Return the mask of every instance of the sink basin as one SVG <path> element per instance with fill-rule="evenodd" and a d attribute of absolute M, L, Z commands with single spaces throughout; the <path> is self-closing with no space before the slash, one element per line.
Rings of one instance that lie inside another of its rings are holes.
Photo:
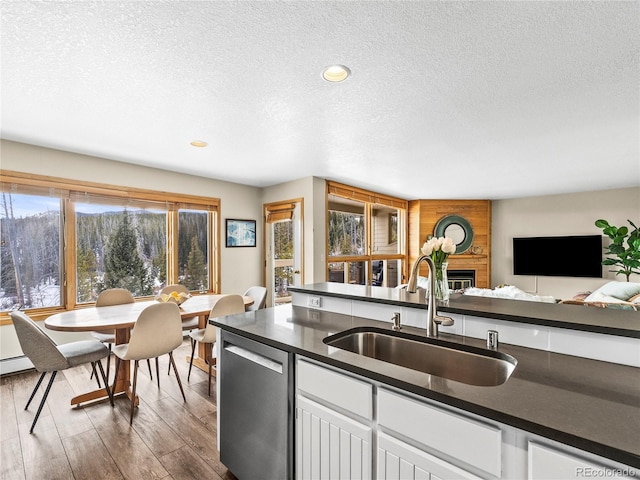
<path fill-rule="evenodd" d="M 476 386 L 497 386 L 506 382 L 517 365 L 517 360 L 508 354 L 466 345 L 454 344 L 437 339 L 371 327 L 358 327 L 326 337 L 323 341 L 327 345 L 379 360 L 448 379 Z"/>

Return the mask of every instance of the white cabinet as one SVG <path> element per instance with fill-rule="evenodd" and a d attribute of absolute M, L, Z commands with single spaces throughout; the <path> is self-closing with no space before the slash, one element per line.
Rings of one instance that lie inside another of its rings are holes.
<path fill-rule="evenodd" d="M 409 439 L 426 452 L 430 452 L 443 459 L 448 459 L 460 466 L 465 466 L 500 479 L 502 472 L 502 432 L 500 428 L 450 411 L 429 403 L 379 387 L 377 394 L 377 421 L 379 428 L 394 437 Z M 445 475 L 445 478 L 460 478 L 458 474 Z M 451 464 L 452 471 L 460 470 Z M 445 465 L 444 461 L 438 465 Z M 478 478 L 470 476 L 464 478 Z"/>
<path fill-rule="evenodd" d="M 296 369 L 297 378 L 296 411 L 296 479 L 301 480 L 339 479 L 368 480 L 372 477 L 372 448 L 373 384 L 298 358 Z"/>
<path fill-rule="evenodd" d="M 425 452 L 383 433 L 378 433 L 377 480 L 448 480 L 478 480 L 481 478 Z"/>
<path fill-rule="evenodd" d="M 297 357 L 296 371 L 296 479 L 312 479 L 447 480 L 490 478 L 541 480 L 591 478 L 640 478 L 640 471 L 554 441 L 427 399 L 327 366 Z"/>
<path fill-rule="evenodd" d="M 528 456 L 528 480 L 561 480 L 585 478 L 598 478 L 615 479 L 636 478 L 640 473 L 639 471 L 623 465 L 615 465 L 602 463 L 588 459 L 583 456 L 571 453 L 533 441 L 529 441 L 527 450 Z"/>
<path fill-rule="evenodd" d="M 371 461 L 372 428 L 298 395 L 296 410 L 296 461 L 297 479 L 358 479 L 367 480 L 371 478 Z"/>

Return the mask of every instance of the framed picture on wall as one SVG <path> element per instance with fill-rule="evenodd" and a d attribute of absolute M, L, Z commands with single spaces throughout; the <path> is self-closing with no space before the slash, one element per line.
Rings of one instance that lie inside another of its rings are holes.
<path fill-rule="evenodd" d="M 256 247 L 256 220 L 226 219 L 226 247 Z"/>

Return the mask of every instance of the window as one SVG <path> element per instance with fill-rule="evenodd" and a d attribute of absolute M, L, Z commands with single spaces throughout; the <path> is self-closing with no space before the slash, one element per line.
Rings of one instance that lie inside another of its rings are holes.
<path fill-rule="evenodd" d="M 166 284 L 181 283 L 193 291 L 217 291 L 219 278 L 217 248 L 219 235 L 218 200 L 209 198 L 107 186 L 1 171 L 0 236 L 0 309 L 3 320 L 7 319 L 6 312 L 14 308 L 23 308 L 44 316 L 62 309 L 73 309 L 75 305 L 93 302 L 102 290 L 115 287 L 126 288 L 137 297 L 152 297 Z"/>
<path fill-rule="evenodd" d="M 209 273 L 208 269 L 209 243 L 209 217 L 206 211 L 190 210 L 179 210 L 178 215 L 178 270 L 177 281 L 192 291 L 204 291 L 209 290 Z"/>
<path fill-rule="evenodd" d="M 108 288 L 123 288 L 131 291 L 134 297 L 148 296 L 157 293 L 158 287 L 166 283 L 167 211 L 148 209 L 137 206 L 123 206 L 111 198 L 111 203 L 75 203 L 76 233 L 76 303 L 95 302 L 99 293 Z"/>
<path fill-rule="evenodd" d="M 402 281 L 406 250 L 406 219 L 408 206 L 406 201 L 362 190 L 328 181 L 327 204 L 327 256 L 328 260 L 327 275 L 328 281 L 335 282 L 392 287 L 399 285 Z"/>
<path fill-rule="evenodd" d="M 8 191 L 2 190 L 0 220 L 0 305 L 2 311 L 8 311 L 20 305 L 30 309 L 37 308 L 57 307 L 62 304 L 61 288 L 62 266 L 60 261 L 62 204 L 59 198 L 38 195 L 22 194 L 16 188 Z"/>

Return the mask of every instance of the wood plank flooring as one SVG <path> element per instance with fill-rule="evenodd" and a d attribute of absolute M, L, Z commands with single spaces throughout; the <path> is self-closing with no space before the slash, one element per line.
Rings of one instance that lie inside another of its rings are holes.
<path fill-rule="evenodd" d="M 168 356 L 160 357 L 160 390 L 155 380 L 151 381 L 145 361 L 140 363 L 137 392 L 141 402 L 134 415 L 133 426 L 129 425 L 129 398 L 118 396 L 113 409 L 107 401 L 73 407 L 69 403 L 72 396 L 97 387 L 95 379 L 90 379 L 90 367 L 81 366 L 58 373 L 33 434 L 28 433 L 50 375 L 41 386 L 28 411 L 23 409 L 40 374 L 34 372 L 2 377 L 0 381 L 0 480 L 132 479 L 185 479 L 236 480 L 220 461 L 216 441 L 217 430 L 215 378 L 212 379 L 212 397 L 207 396 L 207 374 L 194 367 L 191 376 L 191 382 L 187 382 L 188 364 L 185 359 L 190 353 L 189 341 L 185 341 L 174 354 L 187 399 L 184 403 L 173 372 L 168 376 Z"/>

